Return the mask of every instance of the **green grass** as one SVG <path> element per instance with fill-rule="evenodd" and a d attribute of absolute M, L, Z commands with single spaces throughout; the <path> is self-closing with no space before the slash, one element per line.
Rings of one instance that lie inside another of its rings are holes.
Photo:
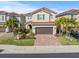
<path fill-rule="evenodd" d="M 34 44 L 34 39 L 25 39 L 17 40 L 16 37 L 0 37 L 0 44 L 6 44 L 13 45 L 26 46 L 33 46 Z"/>
<path fill-rule="evenodd" d="M 69 37 L 64 35 L 64 36 L 59 37 L 59 41 L 60 41 L 62 45 L 79 45 L 79 40 L 72 37 Z"/>

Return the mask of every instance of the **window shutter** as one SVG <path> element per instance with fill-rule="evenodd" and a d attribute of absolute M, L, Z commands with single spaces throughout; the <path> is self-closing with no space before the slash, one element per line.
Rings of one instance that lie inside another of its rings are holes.
<path fill-rule="evenodd" d="M 49 16 L 49 21 L 50 19 L 50 14 Z"/>
<path fill-rule="evenodd" d="M 37 16 L 37 20 L 39 20 L 39 13 Z"/>
<path fill-rule="evenodd" d="M 2 20 L 4 21 L 4 16 L 2 16 Z"/>
<path fill-rule="evenodd" d="M 45 15 L 43 13 L 43 21 L 45 19 Z"/>

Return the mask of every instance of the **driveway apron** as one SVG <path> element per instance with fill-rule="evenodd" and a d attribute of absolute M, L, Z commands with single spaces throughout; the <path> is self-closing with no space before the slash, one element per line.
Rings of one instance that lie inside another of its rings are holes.
<path fill-rule="evenodd" d="M 47 45 L 60 45 L 60 44 L 57 37 L 51 34 L 38 34 L 34 37 L 36 37 L 35 44 L 36 46 Z"/>

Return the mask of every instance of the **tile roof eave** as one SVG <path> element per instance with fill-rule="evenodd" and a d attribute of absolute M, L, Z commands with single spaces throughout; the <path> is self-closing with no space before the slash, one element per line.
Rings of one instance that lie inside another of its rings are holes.
<path fill-rule="evenodd" d="M 55 16 L 58 17 L 66 15 L 70 15 L 67 13 L 74 14 L 75 15 L 79 13 L 79 10 L 73 9 L 66 11 L 61 13 Z"/>

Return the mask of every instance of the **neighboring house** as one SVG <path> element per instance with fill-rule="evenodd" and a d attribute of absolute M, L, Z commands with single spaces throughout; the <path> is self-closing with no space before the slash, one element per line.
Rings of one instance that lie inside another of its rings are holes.
<path fill-rule="evenodd" d="M 70 22 L 73 22 L 73 18 L 76 18 L 77 19 L 76 22 L 79 22 L 79 10 L 75 9 L 70 9 L 70 10 L 60 13 L 57 15 L 56 14 L 56 18 L 64 17 L 68 17 L 72 19 L 71 20 Z M 74 25 L 70 25 L 70 28 L 73 29 L 74 29 Z M 79 26 L 78 28 L 75 30 L 79 30 Z"/>
<path fill-rule="evenodd" d="M 14 12 L 8 13 L 10 12 L 0 11 L 0 32 L 7 32 L 8 30 L 8 29 L 3 27 L 3 25 L 6 21 L 7 20 L 11 17 L 13 17 L 15 20 L 15 18 L 20 21 L 21 21 L 19 14 L 18 14 Z"/>
<path fill-rule="evenodd" d="M 70 10 L 60 13 L 57 15 L 56 16 L 57 18 L 62 17 L 68 17 L 72 19 L 72 18 L 76 18 L 79 23 L 79 10 L 75 9 L 70 9 Z"/>
<path fill-rule="evenodd" d="M 14 12 L 10 12 L 12 13 L 9 13 L 9 17 L 11 17 L 18 20 L 20 23 L 21 21 L 20 14 Z"/>
<path fill-rule="evenodd" d="M 9 12 L 1 11 L 0 12 L 0 32 L 4 32 L 5 30 L 5 28 L 3 26 L 4 22 L 9 18 L 8 13 Z"/>
<path fill-rule="evenodd" d="M 38 34 L 56 34 L 56 26 L 53 25 L 53 21 L 54 21 L 57 13 L 56 12 L 44 7 L 45 8 L 41 8 L 32 12 L 26 14 L 26 28 L 32 29 L 33 33 Z"/>

